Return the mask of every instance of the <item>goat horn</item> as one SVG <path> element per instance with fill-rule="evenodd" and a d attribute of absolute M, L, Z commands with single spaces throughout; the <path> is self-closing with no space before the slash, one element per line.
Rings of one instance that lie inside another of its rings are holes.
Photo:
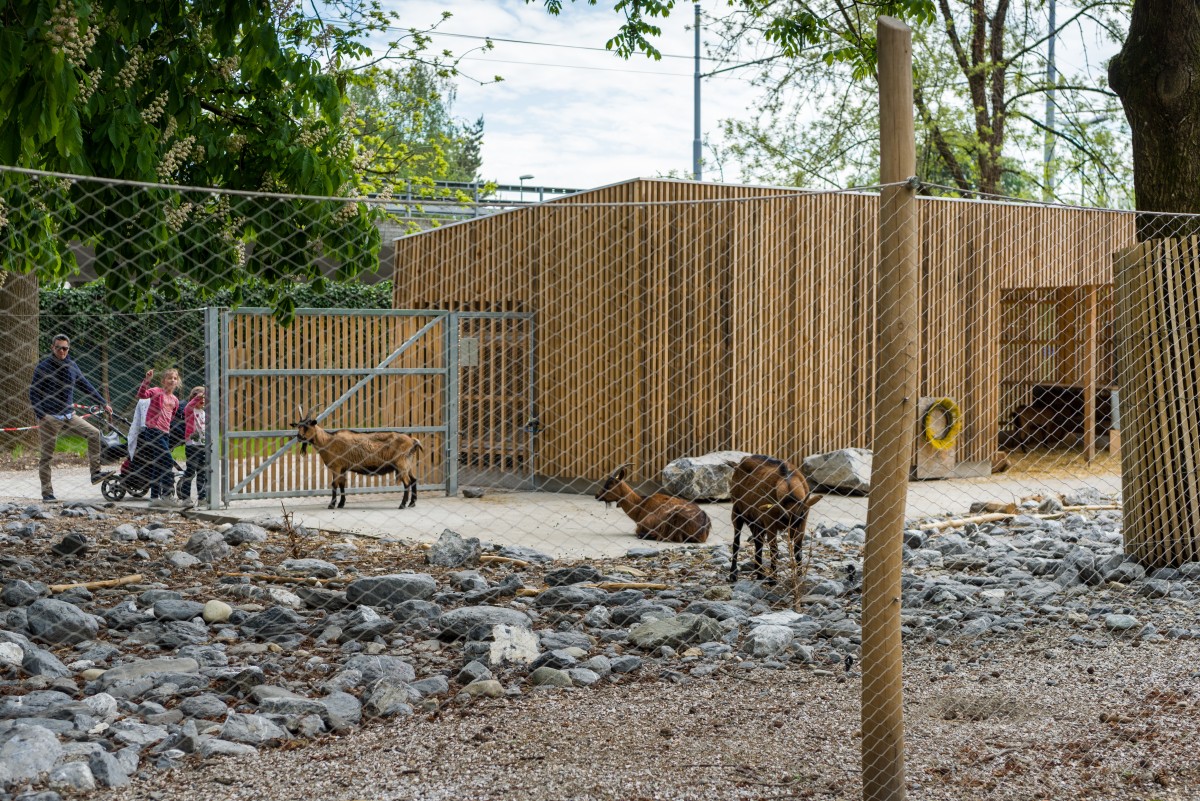
<path fill-rule="evenodd" d="M 304 412 L 302 406 L 298 403 L 297 408 L 298 414 L 300 415 L 300 419 L 304 419 Z"/>

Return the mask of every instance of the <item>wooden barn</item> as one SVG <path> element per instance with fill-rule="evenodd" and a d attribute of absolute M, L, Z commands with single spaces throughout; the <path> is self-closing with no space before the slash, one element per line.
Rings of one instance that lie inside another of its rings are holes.
<path fill-rule="evenodd" d="M 725 448 L 761 452 L 796 460 L 816 452 L 871 445 L 875 365 L 874 296 L 879 196 L 639 179 L 410 236 L 396 241 L 394 308 L 532 313 L 532 335 L 508 336 L 505 320 L 481 320 L 477 332 L 463 332 L 464 420 L 497 444 L 494 460 L 521 463 L 546 487 L 583 487 L 622 463 L 632 463 L 638 480 L 655 480 L 667 461 Z M 920 198 L 921 396 L 953 399 L 964 423 L 951 451 L 954 474 L 986 474 L 1012 408 L 1032 400 L 1055 406 L 1086 449 L 1092 447 L 1107 390 L 1113 386 L 1111 277 L 1114 252 L 1134 242 L 1134 217 L 1116 212 L 1005 203 Z M 521 369 L 532 347 L 532 371 Z"/>

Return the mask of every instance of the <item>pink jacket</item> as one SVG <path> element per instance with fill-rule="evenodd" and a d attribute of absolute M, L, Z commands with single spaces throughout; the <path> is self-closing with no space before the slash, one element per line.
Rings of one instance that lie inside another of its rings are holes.
<path fill-rule="evenodd" d="M 202 422 L 204 417 L 204 407 L 200 405 L 203 400 L 204 396 L 201 395 L 194 398 L 187 403 L 184 410 L 185 428 L 185 440 L 191 442 L 197 429 L 197 414 L 199 414 Z"/>
<path fill-rule="evenodd" d="M 168 394 L 160 387 L 150 387 L 148 381 L 144 380 L 138 390 L 138 398 L 147 398 L 151 399 L 146 418 L 146 426 L 169 434 L 171 422 L 178 408 L 179 401 L 177 397 L 172 394 Z"/>

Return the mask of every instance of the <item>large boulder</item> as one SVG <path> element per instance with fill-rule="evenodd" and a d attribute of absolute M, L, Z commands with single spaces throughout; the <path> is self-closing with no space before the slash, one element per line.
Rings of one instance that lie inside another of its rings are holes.
<path fill-rule="evenodd" d="M 821 488 L 856 494 L 865 494 L 869 493 L 873 455 L 870 450 L 859 448 L 849 448 L 831 452 L 812 455 L 804 459 L 800 470 L 811 484 Z"/>
<path fill-rule="evenodd" d="M 662 470 L 662 482 L 666 493 L 691 500 L 728 500 L 730 490 L 729 485 L 733 468 L 740 460 L 751 454 L 741 451 L 718 451 L 695 457 L 682 457 L 667 464 Z"/>

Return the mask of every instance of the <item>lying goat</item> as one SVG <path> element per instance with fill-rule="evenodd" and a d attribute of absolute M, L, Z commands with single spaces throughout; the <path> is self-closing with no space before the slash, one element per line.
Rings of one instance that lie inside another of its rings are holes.
<path fill-rule="evenodd" d="M 319 425 L 311 412 L 306 416 L 301 412 L 303 419 L 295 423 L 302 454 L 310 443 L 329 470 L 333 473 L 332 498 L 328 508 L 344 508 L 346 501 L 347 474 L 378 475 L 396 474 L 398 484 L 405 488 L 399 508 L 415 506 L 417 494 L 416 459 L 424 451 L 420 441 L 403 433 L 388 432 L 364 433 L 345 430 L 329 433 Z"/>
<path fill-rule="evenodd" d="M 732 548 L 730 582 L 736 581 L 738 571 L 737 564 L 742 525 L 748 525 L 754 547 L 754 572 L 761 580 L 766 578 L 762 552 L 765 543 L 772 562 L 772 573 L 776 572 L 777 564 L 776 548 L 778 532 L 787 532 L 794 565 L 798 565 L 803 546 L 809 508 L 824 496 L 812 494 L 803 475 L 784 461 L 761 455 L 746 456 L 735 465 L 731 476 L 730 491 L 734 536 Z"/>
<path fill-rule="evenodd" d="M 1028 452 L 1031 446 L 1047 446 L 1059 443 L 1070 435 L 1069 419 L 1056 409 L 1032 404 L 1026 404 L 1017 408 L 1012 415 L 1012 427 L 1015 431 L 1017 449 L 1023 452 Z"/>
<path fill-rule="evenodd" d="M 621 466 L 606 480 L 601 490 L 595 497 L 607 505 L 615 502 L 635 522 L 637 538 L 667 542 L 686 543 L 701 543 L 706 541 L 711 528 L 711 520 L 698 505 L 690 501 L 660 493 L 644 496 L 637 494 L 629 484 L 625 482 L 626 466 Z"/>

